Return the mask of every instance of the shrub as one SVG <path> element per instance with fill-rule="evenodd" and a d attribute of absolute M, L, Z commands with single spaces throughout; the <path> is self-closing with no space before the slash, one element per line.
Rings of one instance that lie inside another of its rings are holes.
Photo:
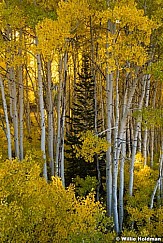
<path fill-rule="evenodd" d="M 42 162 L 40 163 L 38 158 L 30 156 L 28 155 L 22 163 L 16 160 L 6 161 L 0 164 L 0 216 L 0 242 L 52 242 L 58 243 L 71 242 L 105 242 L 107 237 L 114 237 L 111 233 L 105 234 L 107 233 L 107 229 L 113 223 L 105 217 L 105 210 L 99 202 L 95 202 L 93 194 L 89 194 L 86 198 L 75 198 L 74 188 L 71 186 L 66 189 L 63 187 L 59 178 L 53 177 L 51 182 L 47 183 L 40 175 L 42 170 L 41 168 Z"/>

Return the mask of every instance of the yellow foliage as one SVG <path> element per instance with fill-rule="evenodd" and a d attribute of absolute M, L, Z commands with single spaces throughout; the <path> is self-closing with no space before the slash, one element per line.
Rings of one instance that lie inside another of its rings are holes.
<path fill-rule="evenodd" d="M 151 210 L 149 206 L 151 202 L 151 198 L 154 188 L 156 182 L 158 177 L 158 171 L 155 171 L 149 167 L 143 165 L 144 163 L 144 159 L 141 153 L 137 153 L 135 160 L 134 182 L 134 187 L 133 196 L 131 197 L 128 196 L 126 209 L 128 213 L 129 217 L 128 216 L 128 221 L 134 223 L 134 227 L 136 227 L 139 234 L 140 235 L 145 234 L 143 235 L 158 236 L 158 231 L 161 236 L 163 231 L 162 231 L 161 227 L 163 226 L 163 211 L 161 207 L 159 208 L 155 207 Z"/>
<path fill-rule="evenodd" d="M 87 24 L 90 20 L 89 18 L 91 15 L 91 11 L 89 10 L 89 6 L 86 0 L 79 1 L 73 0 L 69 1 L 61 1 L 59 2 L 57 11 L 58 19 L 55 21 L 46 18 L 42 21 L 37 24 L 36 30 L 38 37 L 39 44 L 37 50 L 41 52 L 47 59 L 51 59 L 53 52 L 58 50 L 64 49 L 66 48 L 66 44 L 70 38 L 73 38 L 76 34 L 85 36 L 86 32 L 88 31 Z"/>
<path fill-rule="evenodd" d="M 23 12 L 18 6 L 14 6 L 10 5 L 6 6 L 6 3 L 2 3 L 1 5 L 0 3 L 0 10 L 1 14 L 0 19 L 0 26 L 4 28 L 6 28 L 6 26 L 10 26 L 11 30 L 12 28 L 16 30 L 23 28 L 25 25 L 25 21 L 26 19 Z"/>
<path fill-rule="evenodd" d="M 46 182 L 43 177 L 40 177 L 41 169 L 39 161 L 35 156 L 28 153 L 28 155 L 24 161 L 20 162 L 16 160 L 1 162 L 0 167 L 0 218 L 0 226 L 1 230 L 0 235 L 0 242 L 56 242 L 60 243 L 73 242 L 82 242 L 82 240 L 86 240 L 86 242 L 99 242 L 107 237 L 102 232 L 106 229 L 106 225 L 110 224 L 111 222 L 105 219 L 105 211 L 99 202 L 95 202 L 94 195 L 92 194 L 82 199 L 75 198 L 74 187 L 69 187 L 68 189 L 64 189 L 59 178 L 53 177 L 51 183 Z"/>
<path fill-rule="evenodd" d="M 119 65 L 124 67 L 127 61 L 135 64 L 141 66 L 145 63 L 147 59 L 147 55 L 146 48 L 150 42 L 150 37 L 153 29 L 158 27 L 155 22 L 151 21 L 144 15 L 144 11 L 137 8 L 135 2 L 131 1 L 127 4 L 123 1 L 118 1 L 113 9 L 107 9 L 100 12 L 98 16 L 104 28 L 106 28 L 108 20 L 110 20 L 113 26 L 111 32 L 107 33 L 108 37 L 107 38 L 103 36 L 103 33 L 101 33 L 98 42 L 101 47 L 101 57 L 109 54 L 108 62 L 108 64 L 111 70 L 117 69 L 115 63 L 117 60 Z M 104 53 L 106 47 L 106 43 L 108 43 L 108 52 Z"/>
<path fill-rule="evenodd" d="M 41 52 L 47 60 L 52 60 L 52 56 L 54 55 L 54 51 L 56 51 L 58 47 L 59 48 L 61 49 L 63 46 L 65 42 L 65 39 L 69 37 L 69 33 L 67 29 L 62 27 L 58 21 L 54 21 L 50 19 L 46 18 L 45 19 L 37 24 L 36 28 L 36 32 L 38 37 L 38 41 L 37 52 Z"/>
<path fill-rule="evenodd" d="M 93 162 L 94 160 L 94 155 L 96 155 L 100 156 L 102 152 L 106 152 L 108 148 L 109 145 L 106 139 L 100 138 L 98 136 L 94 135 L 94 133 L 90 131 L 86 131 L 88 132 L 82 133 L 80 135 L 80 139 L 78 139 L 82 142 L 82 146 L 80 147 L 75 146 L 75 148 L 77 152 L 77 157 L 81 157 L 80 156 L 84 158 L 86 162 Z"/>
<path fill-rule="evenodd" d="M 144 165 L 144 156 L 143 158 L 142 153 L 138 152 L 135 156 L 135 161 L 134 166 L 137 168 L 142 168 Z"/>
<path fill-rule="evenodd" d="M 59 3 L 59 7 L 57 11 L 59 24 L 65 28 L 67 27 L 67 28 L 69 32 L 73 36 L 76 32 L 77 31 L 79 35 L 85 33 L 82 31 L 86 31 L 86 26 L 83 24 L 89 21 L 89 16 L 90 18 L 91 14 L 87 0 L 73 0 L 63 1 L 63 0 Z"/>

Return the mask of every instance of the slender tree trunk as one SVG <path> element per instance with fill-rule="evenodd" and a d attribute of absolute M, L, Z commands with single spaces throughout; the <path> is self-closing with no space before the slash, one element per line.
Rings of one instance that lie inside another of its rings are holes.
<path fill-rule="evenodd" d="M 24 154 L 23 148 L 24 148 L 23 144 L 24 132 L 24 121 L 23 117 L 24 113 L 24 94 L 23 77 L 23 70 L 22 66 L 20 66 L 18 71 L 19 75 L 19 126 L 20 142 L 20 160 L 23 160 Z"/>
<path fill-rule="evenodd" d="M 59 70 L 59 88 L 58 92 L 57 109 L 57 133 L 56 150 L 56 161 L 55 170 L 56 176 L 59 176 L 59 162 L 58 164 L 59 158 L 59 150 L 61 135 L 60 123 L 61 115 L 61 100 L 62 84 L 62 69 L 63 61 L 64 60 L 60 59 Z"/>
<path fill-rule="evenodd" d="M 139 127 L 138 138 L 138 150 L 141 154 L 142 150 L 142 134 L 141 123 Z"/>
<path fill-rule="evenodd" d="M 163 177 L 163 140 L 161 144 L 160 158 L 159 173 L 159 177 L 154 188 L 151 198 L 150 208 L 152 209 L 154 204 L 154 198 L 158 189 L 160 189 L 160 185 L 162 185 Z"/>
<path fill-rule="evenodd" d="M 119 227 L 118 210 L 117 192 L 118 185 L 117 187 L 118 169 L 117 157 L 118 145 L 118 137 L 119 119 L 119 82 L 118 84 L 119 78 L 119 72 L 117 71 L 116 83 L 115 106 L 115 126 L 116 128 L 114 130 L 114 140 L 113 157 L 113 167 L 112 184 L 112 201 L 113 217 L 115 229 L 116 232 L 119 233 Z"/>
<path fill-rule="evenodd" d="M 1 75 L 0 78 L 0 84 L 2 96 L 2 99 L 4 112 L 6 124 L 6 133 L 7 137 L 8 149 L 8 158 L 10 159 L 12 158 L 12 154 L 11 139 L 10 126 L 9 121 L 7 108 L 7 104 L 5 94 L 3 82 Z"/>
<path fill-rule="evenodd" d="M 154 200 L 157 190 L 159 187 L 160 182 L 161 178 L 159 177 L 154 188 L 151 198 L 150 209 L 152 209 L 154 204 Z"/>
<path fill-rule="evenodd" d="M 161 206 L 161 204 L 163 197 L 163 141 L 161 141 L 161 147 L 160 154 L 159 173 L 160 182 L 158 188 L 159 186 L 159 205 L 157 206 Z"/>
<path fill-rule="evenodd" d="M 91 45 L 91 58 L 92 62 L 91 65 L 91 72 L 94 82 L 94 126 L 95 134 L 98 135 L 98 118 L 97 101 L 97 83 L 95 71 L 94 65 L 95 61 L 94 44 L 94 37 L 93 35 L 92 20 L 90 16 L 90 27 Z M 95 157 L 97 173 L 97 179 L 98 183 L 96 193 L 97 201 L 99 201 L 100 197 L 101 178 L 101 176 L 100 167 L 98 155 L 96 153 Z"/>
<path fill-rule="evenodd" d="M 43 154 L 44 163 L 43 174 L 44 177 L 47 182 L 48 178 L 47 171 L 46 152 L 45 148 L 46 144 L 46 135 L 45 124 L 46 126 L 45 113 L 44 102 L 43 95 L 43 91 L 42 74 L 41 57 L 41 55 L 39 54 L 36 55 L 37 60 L 38 76 L 39 95 L 40 112 L 41 118 L 41 150 Z"/>
<path fill-rule="evenodd" d="M 134 167 L 135 157 L 137 149 L 138 139 L 138 135 L 140 130 L 141 120 L 141 116 L 139 116 L 138 119 L 137 123 L 136 123 L 134 139 L 132 143 L 132 155 L 130 167 L 130 171 L 129 186 L 129 195 L 132 196 L 133 190 L 134 173 Z M 143 102 L 145 94 L 147 80 L 145 78 L 142 90 L 142 94 L 140 100 L 138 109 L 141 111 L 143 104 Z"/>
<path fill-rule="evenodd" d="M 64 142 L 65 126 L 65 120 L 66 104 L 66 91 L 67 75 L 67 66 L 68 56 L 67 51 L 64 55 L 64 62 L 63 75 L 62 92 L 62 103 L 61 101 L 62 110 L 60 123 L 61 123 L 60 127 L 61 129 L 61 133 L 60 148 L 61 152 L 59 158 L 60 175 L 60 178 L 61 176 L 63 186 L 65 186 L 64 168 Z"/>
<path fill-rule="evenodd" d="M 113 103 L 113 74 L 109 69 L 109 67 L 108 62 L 110 57 L 109 54 L 108 49 L 111 43 L 109 43 L 109 41 L 108 37 L 110 30 L 112 33 L 112 24 L 110 20 L 109 19 L 107 23 L 106 50 L 106 61 L 107 65 L 106 70 L 106 102 L 107 112 L 106 110 L 107 118 L 107 140 L 110 145 L 106 153 L 106 188 L 107 208 L 107 215 L 110 216 L 112 215 L 112 182 L 113 178 L 112 177 L 112 157 L 111 152 L 112 154 L 112 146 L 111 148 L 112 141 L 112 130 L 111 130 L 113 115 L 112 109 Z M 107 6 L 109 7 L 110 2 L 107 0 Z"/>
<path fill-rule="evenodd" d="M 154 154 L 154 145 L 155 129 L 153 124 L 151 127 L 150 135 L 151 133 L 150 140 L 150 167 L 153 168 Z M 157 88 L 155 83 L 154 88 L 154 93 L 152 102 L 152 106 L 153 110 L 155 108 L 156 98 Z"/>
<path fill-rule="evenodd" d="M 51 61 L 48 61 L 47 64 L 47 85 L 48 93 L 47 91 L 48 108 L 48 150 L 50 161 L 51 172 L 51 176 L 54 176 L 54 144 L 54 138 L 53 117 L 53 107 L 52 92 L 52 88 L 51 71 Z"/>
<path fill-rule="evenodd" d="M 19 129 L 20 145 L 20 160 L 23 160 L 24 154 L 24 147 L 23 143 L 24 135 L 24 118 L 23 120 L 24 112 L 24 92 L 23 75 L 23 67 L 21 64 L 18 68 L 18 72 L 19 88 Z M 19 37 L 20 41 L 21 43 L 22 41 L 22 30 L 20 30 L 20 39 Z M 19 49 L 19 54 L 20 58 L 22 55 L 22 51 L 20 47 Z"/>
<path fill-rule="evenodd" d="M 120 160 L 120 173 L 119 178 L 120 182 L 119 191 L 119 224 L 120 232 L 122 232 L 123 225 L 124 211 L 124 203 L 123 199 L 124 195 L 124 165 L 126 154 L 126 128 L 124 131 L 124 134 L 122 142 L 122 149 L 121 154 L 122 158 Z M 122 114 L 124 114 L 127 103 L 127 93 L 124 97 L 123 108 Z M 118 85 L 118 80 L 117 82 L 117 87 Z M 117 91 L 117 96 L 118 94 L 118 89 Z M 119 101 L 118 102 L 119 104 Z"/>
<path fill-rule="evenodd" d="M 17 102 L 17 92 L 16 88 L 15 77 L 14 68 L 12 67 L 10 68 L 9 69 L 9 75 L 12 91 L 11 95 L 13 104 L 13 119 L 14 133 L 14 137 L 15 153 L 15 158 L 16 156 L 19 160 L 20 159 L 19 148 L 19 134 L 18 123 L 19 125 L 18 119 Z"/>
<path fill-rule="evenodd" d="M 64 61 L 62 61 L 61 60 L 60 67 L 60 71 L 59 69 L 60 77 L 60 85 L 58 99 L 58 126 L 57 130 L 58 130 L 57 135 L 57 139 L 56 158 L 56 174 L 62 179 L 62 183 L 64 187 L 65 186 L 64 167 L 64 143 L 65 125 L 65 121 L 66 103 L 66 91 L 67 73 L 67 58 L 68 60 L 67 51 L 64 55 Z M 62 66 L 62 62 L 63 62 L 63 68 Z"/>
<path fill-rule="evenodd" d="M 115 227 L 115 231 L 118 233 L 120 232 L 119 223 L 118 211 L 117 194 L 117 185 L 118 167 L 118 162 L 119 162 L 122 145 L 123 140 L 125 131 L 126 129 L 126 125 L 127 117 L 129 113 L 132 102 L 133 97 L 136 89 L 137 80 L 137 76 L 134 80 L 130 91 L 128 100 L 127 100 L 123 103 L 127 104 L 124 110 L 124 112 L 121 121 L 118 135 L 116 141 L 116 145 L 114 148 L 114 154 L 117 156 L 114 156 L 113 169 L 113 185 L 112 183 L 113 191 L 113 218 Z M 126 91 L 127 93 L 127 90 Z"/>
<path fill-rule="evenodd" d="M 154 154 L 154 138 L 155 134 L 154 130 L 154 126 L 152 125 L 150 132 L 150 136 L 151 134 L 150 139 L 150 167 L 153 168 Z"/>
<path fill-rule="evenodd" d="M 28 85 L 29 87 L 28 82 L 28 78 L 27 67 L 25 68 L 26 69 L 26 73 L 25 78 L 26 82 L 25 85 L 26 83 L 25 95 L 24 93 L 25 97 L 25 104 L 26 102 L 25 111 L 25 118 L 26 118 L 25 120 L 28 133 L 28 137 L 30 137 L 31 130 L 31 126 L 30 111 L 30 103 L 29 96 Z M 27 66 L 27 63 L 26 65 Z"/>
<path fill-rule="evenodd" d="M 147 144 L 148 134 L 148 130 L 146 126 L 144 133 L 143 145 L 143 149 L 144 165 L 148 164 L 147 163 Z M 146 95 L 145 108 L 147 108 L 149 103 L 149 99 L 150 87 L 150 75 L 145 75 L 145 79 L 147 79 Z"/>
<path fill-rule="evenodd" d="M 123 227 L 124 211 L 124 199 L 123 201 L 124 193 L 124 171 L 125 155 L 126 155 L 125 150 L 125 143 L 124 141 L 122 144 L 122 151 L 121 153 L 122 157 L 120 161 L 120 177 L 119 181 L 120 179 L 119 195 L 119 222 L 120 232 L 122 232 Z M 124 140 L 125 142 L 125 131 L 124 133 Z"/>
<path fill-rule="evenodd" d="M 112 118 L 112 110 L 113 100 L 112 102 L 113 94 L 113 77 L 111 72 L 110 74 L 108 69 L 107 67 L 106 74 L 106 88 L 107 106 L 107 140 L 110 146 L 109 146 L 107 151 L 106 154 L 106 187 L 107 205 L 107 215 L 110 216 L 112 215 L 112 157 L 111 153 L 112 151 L 111 147 L 112 141 L 112 132 L 111 128 Z"/>

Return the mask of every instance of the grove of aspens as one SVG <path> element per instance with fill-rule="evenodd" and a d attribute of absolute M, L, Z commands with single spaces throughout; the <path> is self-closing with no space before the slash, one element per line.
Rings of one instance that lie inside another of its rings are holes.
<path fill-rule="evenodd" d="M 163 238 L 163 0 L 0 0 L 0 7 L 0 243 L 100 243 L 123 242 L 162 242 Z"/>

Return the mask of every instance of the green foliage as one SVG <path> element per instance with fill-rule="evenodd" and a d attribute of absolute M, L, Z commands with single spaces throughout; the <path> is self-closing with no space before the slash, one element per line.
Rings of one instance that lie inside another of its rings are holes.
<path fill-rule="evenodd" d="M 156 62 L 151 64 L 151 65 L 148 69 L 149 72 L 152 76 L 153 74 L 154 79 L 158 81 L 163 81 L 163 61 L 158 61 Z"/>
<path fill-rule="evenodd" d="M 88 175 L 92 176 L 96 176 L 95 167 L 95 163 L 86 163 L 95 161 L 93 157 L 96 152 L 99 152 L 100 144 L 103 140 L 97 138 L 93 135 L 92 131 L 94 131 L 95 125 L 95 112 L 94 89 L 94 80 L 91 71 L 90 53 L 82 53 L 82 64 L 80 72 L 78 75 L 78 79 L 76 80 L 76 84 L 74 88 L 75 96 L 72 102 L 71 112 L 71 116 L 69 117 L 68 122 L 71 122 L 70 130 L 67 134 L 65 141 L 66 145 L 66 168 L 67 166 L 66 176 L 70 178 L 74 178 L 78 175 L 83 178 L 84 178 Z M 99 128 L 100 122 L 98 119 L 97 124 Z"/>
<path fill-rule="evenodd" d="M 81 240 L 85 240 L 85 242 L 103 242 L 106 237 L 103 231 L 107 231 L 107 227 L 111 227 L 112 223 L 110 220 L 105 218 L 105 210 L 99 202 L 95 202 L 94 195 L 90 194 L 86 198 L 80 199 L 76 199 L 73 187 L 72 186 L 67 189 L 64 189 L 60 180 L 60 179 L 53 177 L 52 182 L 48 184 L 40 174 L 42 170 L 38 156 L 34 153 L 28 153 L 26 159 L 21 163 L 16 160 L 1 162 L 0 171 L 0 203 L 0 226 L 1 230 L 0 235 L 0 242 L 62 242 L 81 242 Z M 109 233 L 106 236 L 112 237 Z"/>
<path fill-rule="evenodd" d="M 163 124 L 163 112 L 162 108 L 155 108 L 147 107 L 149 108 L 144 108 L 141 110 L 140 110 L 133 112 L 133 118 L 134 116 L 137 120 L 138 121 L 142 121 L 142 126 L 143 128 L 147 127 L 150 128 L 151 126 L 158 127 L 162 126 Z"/>
<path fill-rule="evenodd" d="M 152 125 L 156 127 L 159 127 L 163 125 L 163 112 L 162 108 L 144 108 L 142 112 L 142 121 L 144 125 L 150 127 Z"/>
<path fill-rule="evenodd" d="M 141 234 L 140 233 L 146 230 L 147 232 L 146 236 L 147 235 L 152 235 L 157 236 L 159 231 L 159 236 L 161 235 L 161 231 L 160 230 L 156 232 L 156 228 L 158 229 L 162 223 L 161 219 L 162 217 L 163 212 L 160 206 L 160 208 L 155 207 L 154 209 L 150 209 L 149 205 L 150 205 L 151 196 L 156 182 L 158 177 L 158 171 L 153 170 L 147 166 L 142 167 L 143 160 L 143 156 L 142 158 L 141 154 L 137 154 L 136 161 L 136 163 L 134 175 L 134 189 L 133 196 L 131 197 L 127 196 L 127 203 L 126 208 L 128 216 L 127 219 L 127 223 L 131 225 L 132 224 L 134 224 L 134 228 L 137 229 L 137 233 Z M 156 216 L 158 215 L 158 210 L 160 213 L 160 217 Z"/>
<path fill-rule="evenodd" d="M 95 191 L 95 190 L 97 186 L 98 182 L 96 178 L 97 177 L 92 177 L 88 175 L 88 176 L 85 177 L 85 180 L 84 178 L 80 178 L 80 176 L 77 176 L 74 180 L 73 178 L 73 182 L 75 185 L 75 190 L 78 196 L 85 196 L 89 193 Z"/>

